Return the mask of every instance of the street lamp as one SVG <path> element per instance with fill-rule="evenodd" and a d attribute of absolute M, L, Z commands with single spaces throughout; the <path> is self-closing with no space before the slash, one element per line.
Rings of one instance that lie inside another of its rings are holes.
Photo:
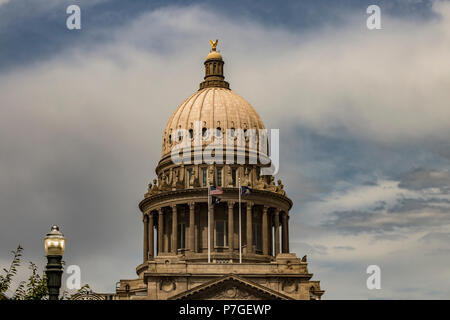
<path fill-rule="evenodd" d="M 46 255 L 48 261 L 45 272 L 47 277 L 47 284 L 49 295 L 49 300 L 58 300 L 59 296 L 59 290 L 61 286 L 61 278 L 63 270 L 61 261 L 64 253 L 66 240 L 62 233 L 59 231 L 59 227 L 57 225 L 53 225 L 50 232 L 45 236 L 44 243 Z"/>

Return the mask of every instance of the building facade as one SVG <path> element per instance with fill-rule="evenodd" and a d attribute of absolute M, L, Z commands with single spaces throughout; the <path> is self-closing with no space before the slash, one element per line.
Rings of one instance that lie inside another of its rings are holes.
<path fill-rule="evenodd" d="M 198 91 L 184 101 L 171 116 L 164 131 L 162 141 L 162 156 L 156 168 L 156 176 L 139 205 L 142 214 L 143 230 L 143 261 L 136 269 L 138 278 L 129 280 L 121 280 L 116 290 L 115 299 L 320 299 L 324 292 L 320 287 L 319 281 L 311 281 L 312 274 L 308 272 L 306 256 L 300 259 L 290 251 L 289 238 L 289 212 L 293 203 L 287 196 L 280 179 L 276 184 L 273 175 L 263 175 L 261 170 L 270 166 L 270 160 L 266 153 L 256 147 L 249 132 L 254 132 L 259 139 L 267 139 L 259 133 L 265 129 L 263 122 L 253 107 L 243 98 L 231 90 L 224 78 L 224 62 L 221 54 L 216 50 L 217 42 L 210 41 L 212 48 L 205 61 L 205 76 Z M 208 192 L 213 185 L 221 193 L 211 202 Z M 224 161 L 210 161 L 223 155 Z M 247 191 L 243 196 L 240 187 Z M 179 161 L 174 161 L 174 155 L 178 156 Z"/>

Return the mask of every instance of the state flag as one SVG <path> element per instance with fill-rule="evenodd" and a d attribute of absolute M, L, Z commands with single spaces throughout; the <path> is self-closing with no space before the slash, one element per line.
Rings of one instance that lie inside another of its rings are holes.
<path fill-rule="evenodd" d="M 218 204 L 220 202 L 220 198 L 212 196 L 211 199 L 211 204 Z"/>
<path fill-rule="evenodd" d="M 223 192 L 222 187 L 217 187 L 211 186 L 210 189 L 210 195 L 219 195 L 223 194 Z"/>
<path fill-rule="evenodd" d="M 252 191 L 252 189 L 246 186 L 241 186 L 241 195 L 246 196 L 246 195 L 250 195 Z"/>

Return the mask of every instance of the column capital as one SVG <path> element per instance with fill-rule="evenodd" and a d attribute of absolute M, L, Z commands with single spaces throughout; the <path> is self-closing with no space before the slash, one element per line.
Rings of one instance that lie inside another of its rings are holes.
<path fill-rule="evenodd" d="M 228 204 L 228 208 L 230 208 L 234 207 L 234 206 L 236 202 L 234 201 L 228 201 L 227 204 Z"/>
<path fill-rule="evenodd" d="M 148 213 L 144 213 L 143 216 L 143 222 L 148 222 L 148 217 L 149 219 Z"/>
<path fill-rule="evenodd" d="M 275 215 L 279 216 L 280 210 L 279 208 L 275 208 L 275 212 L 274 210 Z"/>
<path fill-rule="evenodd" d="M 246 202 L 248 206 L 253 207 L 254 206 L 254 202 L 250 201 L 248 201 Z"/>
<path fill-rule="evenodd" d="M 263 208 L 263 213 L 267 213 L 269 209 L 269 206 L 264 205 Z"/>
<path fill-rule="evenodd" d="M 189 203 L 188 201 L 188 205 L 190 208 L 194 208 L 195 206 L 195 202 L 194 201 L 190 201 Z"/>

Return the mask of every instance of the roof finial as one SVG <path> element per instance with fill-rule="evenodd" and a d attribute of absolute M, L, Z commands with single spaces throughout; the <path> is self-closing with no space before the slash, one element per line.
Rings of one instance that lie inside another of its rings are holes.
<path fill-rule="evenodd" d="M 214 40 L 216 41 L 210 40 L 211 48 L 212 46 L 212 51 L 216 51 L 216 48 L 218 43 L 218 39 Z"/>

